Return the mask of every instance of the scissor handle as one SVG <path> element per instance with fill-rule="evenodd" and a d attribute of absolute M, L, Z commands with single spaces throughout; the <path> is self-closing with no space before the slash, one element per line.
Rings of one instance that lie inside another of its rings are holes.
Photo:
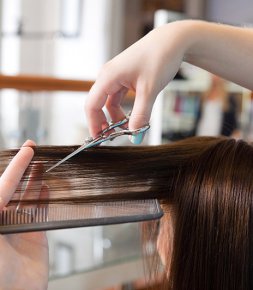
<path fill-rule="evenodd" d="M 128 123 L 131 113 L 132 112 L 129 112 L 124 119 L 117 122 L 116 123 L 110 122 L 108 127 L 101 131 L 99 135 L 102 135 L 114 129 L 115 128 L 121 127 L 122 126 L 126 124 L 127 123 Z"/>
<path fill-rule="evenodd" d="M 150 125 L 147 125 L 145 126 L 135 130 L 124 129 L 116 132 L 113 132 L 109 135 L 104 137 L 103 141 L 99 143 L 101 143 L 109 140 L 112 141 L 116 138 L 125 135 L 132 135 L 130 136 L 141 134 L 139 133 L 144 133 L 146 131 L 150 128 Z"/>

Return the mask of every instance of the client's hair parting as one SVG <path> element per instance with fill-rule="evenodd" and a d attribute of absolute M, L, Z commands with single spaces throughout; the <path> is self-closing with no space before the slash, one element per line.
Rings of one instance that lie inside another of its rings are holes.
<path fill-rule="evenodd" d="M 156 198 L 160 200 L 165 213 L 161 221 L 161 230 L 159 238 L 163 243 L 172 245 L 172 254 L 169 246 L 162 247 L 165 264 L 164 289 L 179 290 L 201 290 L 210 289 L 248 290 L 253 289 L 252 280 L 252 233 L 253 149 L 251 145 L 245 142 L 221 137 L 195 137 L 167 145 L 138 147 L 107 147 L 103 146 L 82 152 L 48 173 L 44 171 L 77 148 L 73 146 L 43 146 L 34 148 L 36 154 L 21 182 L 28 180 L 32 175 L 43 180 L 50 188 L 50 197 L 39 201 L 31 194 L 24 202 L 29 203 L 37 202 L 46 203 L 72 203 L 108 200 L 145 199 Z M 17 150 L 8 150 L 0 153 L 1 166 L 0 170 L 3 171 L 12 157 L 16 154 Z M 21 189 L 17 189 L 11 203 L 19 202 Z M 169 234 L 172 226 L 173 234 Z"/>

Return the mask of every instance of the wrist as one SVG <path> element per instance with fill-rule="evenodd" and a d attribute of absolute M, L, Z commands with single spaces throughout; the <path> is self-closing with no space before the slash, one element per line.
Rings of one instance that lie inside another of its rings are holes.
<path fill-rule="evenodd" d="M 223 25 L 217 23 L 213 23 L 199 20 L 190 20 L 185 22 L 188 27 L 188 32 L 189 34 L 187 46 L 185 50 L 184 57 L 184 61 L 201 67 L 207 69 L 214 63 L 220 54 L 221 59 L 224 53 L 230 49 L 227 45 L 226 36 L 230 33 L 231 27 Z"/>
<path fill-rule="evenodd" d="M 199 50 L 200 44 L 208 40 L 208 36 L 207 34 L 206 27 L 206 23 L 205 21 L 197 20 L 183 20 L 181 21 L 175 22 L 180 40 L 181 41 L 183 57 L 182 59 L 183 61 L 191 63 L 193 58 L 200 56 L 197 54 L 201 53 Z M 207 38 L 205 41 L 206 36 Z"/>
<path fill-rule="evenodd" d="M 186 61 L 187 63 L 189 59 L 191 59 L 198 44 L 200 40 L 203 29 L 202 29 L 206 22 L 199 20 L 181 20 L 179 21 L 172 22 L 160 27 L 156 28 L 153 32 L 160 36 L 160 44 L 164 42 L 163 46 L 165 51 L 167 49 L 166 53 L 169 55 L 173 47 L 175 52 L 177 52 L 178 56 L 180 57 L 181 61 Z M 170 45 L 167 44 L 169 40 Z"/>

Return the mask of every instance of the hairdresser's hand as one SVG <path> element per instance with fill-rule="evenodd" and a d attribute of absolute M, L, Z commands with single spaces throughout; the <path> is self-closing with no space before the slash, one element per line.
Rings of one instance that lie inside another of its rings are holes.
<path fill-rule="evenodd" d="M 182 25 L 172 23 L 169 28 L 165 26 L 154 30 L 110 61 L 103 67 L 95 83 L 90 91 L 88 99 L 86 103 L 86 112 L 89 124 L 90 133 L 94 137 L 108 124 L 102 109 L 105 105 L 113 121 L 118 121 L 124 118 L 125 115 L 121 107 L 121 101 L 129 89 L 135 91 L 136 96 L 129 123 L 129 129 L 137 129 L 147 124 L 149 121 L 154 101 L 158 94 L 175 75 L 178 70 L 184 55 L 186 39 L 185 34 L 182 30 Z"/>
<path fill-rule="evenodd" d="M 48 246 L 46 234 L 43 232 L 35 232 L 33 233 L 29 233 L 6 235 L 0 235 L 0 250 L 1 254 L 0 263 L 0 289 L 9 290 L 38 290 L 47 289 L 48 279 Z M 0 179 L 0 210 L 5 210 L 4 207 L 5 207 L 15 191 L 23 174 L 30 162 L 33 156 L 33 150 L 30 146 L 36 145 L 31 141 L 27 141 L 10 163 Z M 47 188 L 42 185 L 38 189 L 41 195 L 47 194 Z M 29 194 L 28 190 L 27 188 L 25 194 Z"/>
<path fill-rule="evenodd" d="M 91 90 L 86 105 L 86 112 L 89 124 L 89 129 L 92 136 L 96 136 L 101 129 L 107 125 L 106 119 L 102 109 L 105 104 L 113 121 L 117 121 L 123 118 L 124 114 L 120 105 L 122 99 L 129 89 L 134 90 L 136 94 L 134 105 L 129 123 L 129 129 L 136 129 L 144 125 L 149 122 L 153 104 L 157 95 L 167 84 L 174 76 L 178 70 L 180 65 L 183 60 L 200 67 L 231 81 L 235 82 L 252 90 L 253 86 L 252 76 L 253 64 L 252 52 L 253 50 L 253 29 L 237 28 L 230 26 L 192 20 L 186 20 L 171 23 L 154 30 L 103 66 L 97 80 Z"/>

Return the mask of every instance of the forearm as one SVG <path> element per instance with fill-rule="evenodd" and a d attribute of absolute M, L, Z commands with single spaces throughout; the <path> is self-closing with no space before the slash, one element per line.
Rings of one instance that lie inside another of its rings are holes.
<path fill-rule="evenodd" d="M 253 29 L 245 28 L 241 28 L 218 24 L 204 22 L 202 21 L 184 21 L 186 26 L 188 23 L 189 38 L 186 42 L 186 47 L 184 59 L 185 61 L 209 71 L 231 81 L 253 90 L 253 80 L 252 76 L 253 68 Z"/>

